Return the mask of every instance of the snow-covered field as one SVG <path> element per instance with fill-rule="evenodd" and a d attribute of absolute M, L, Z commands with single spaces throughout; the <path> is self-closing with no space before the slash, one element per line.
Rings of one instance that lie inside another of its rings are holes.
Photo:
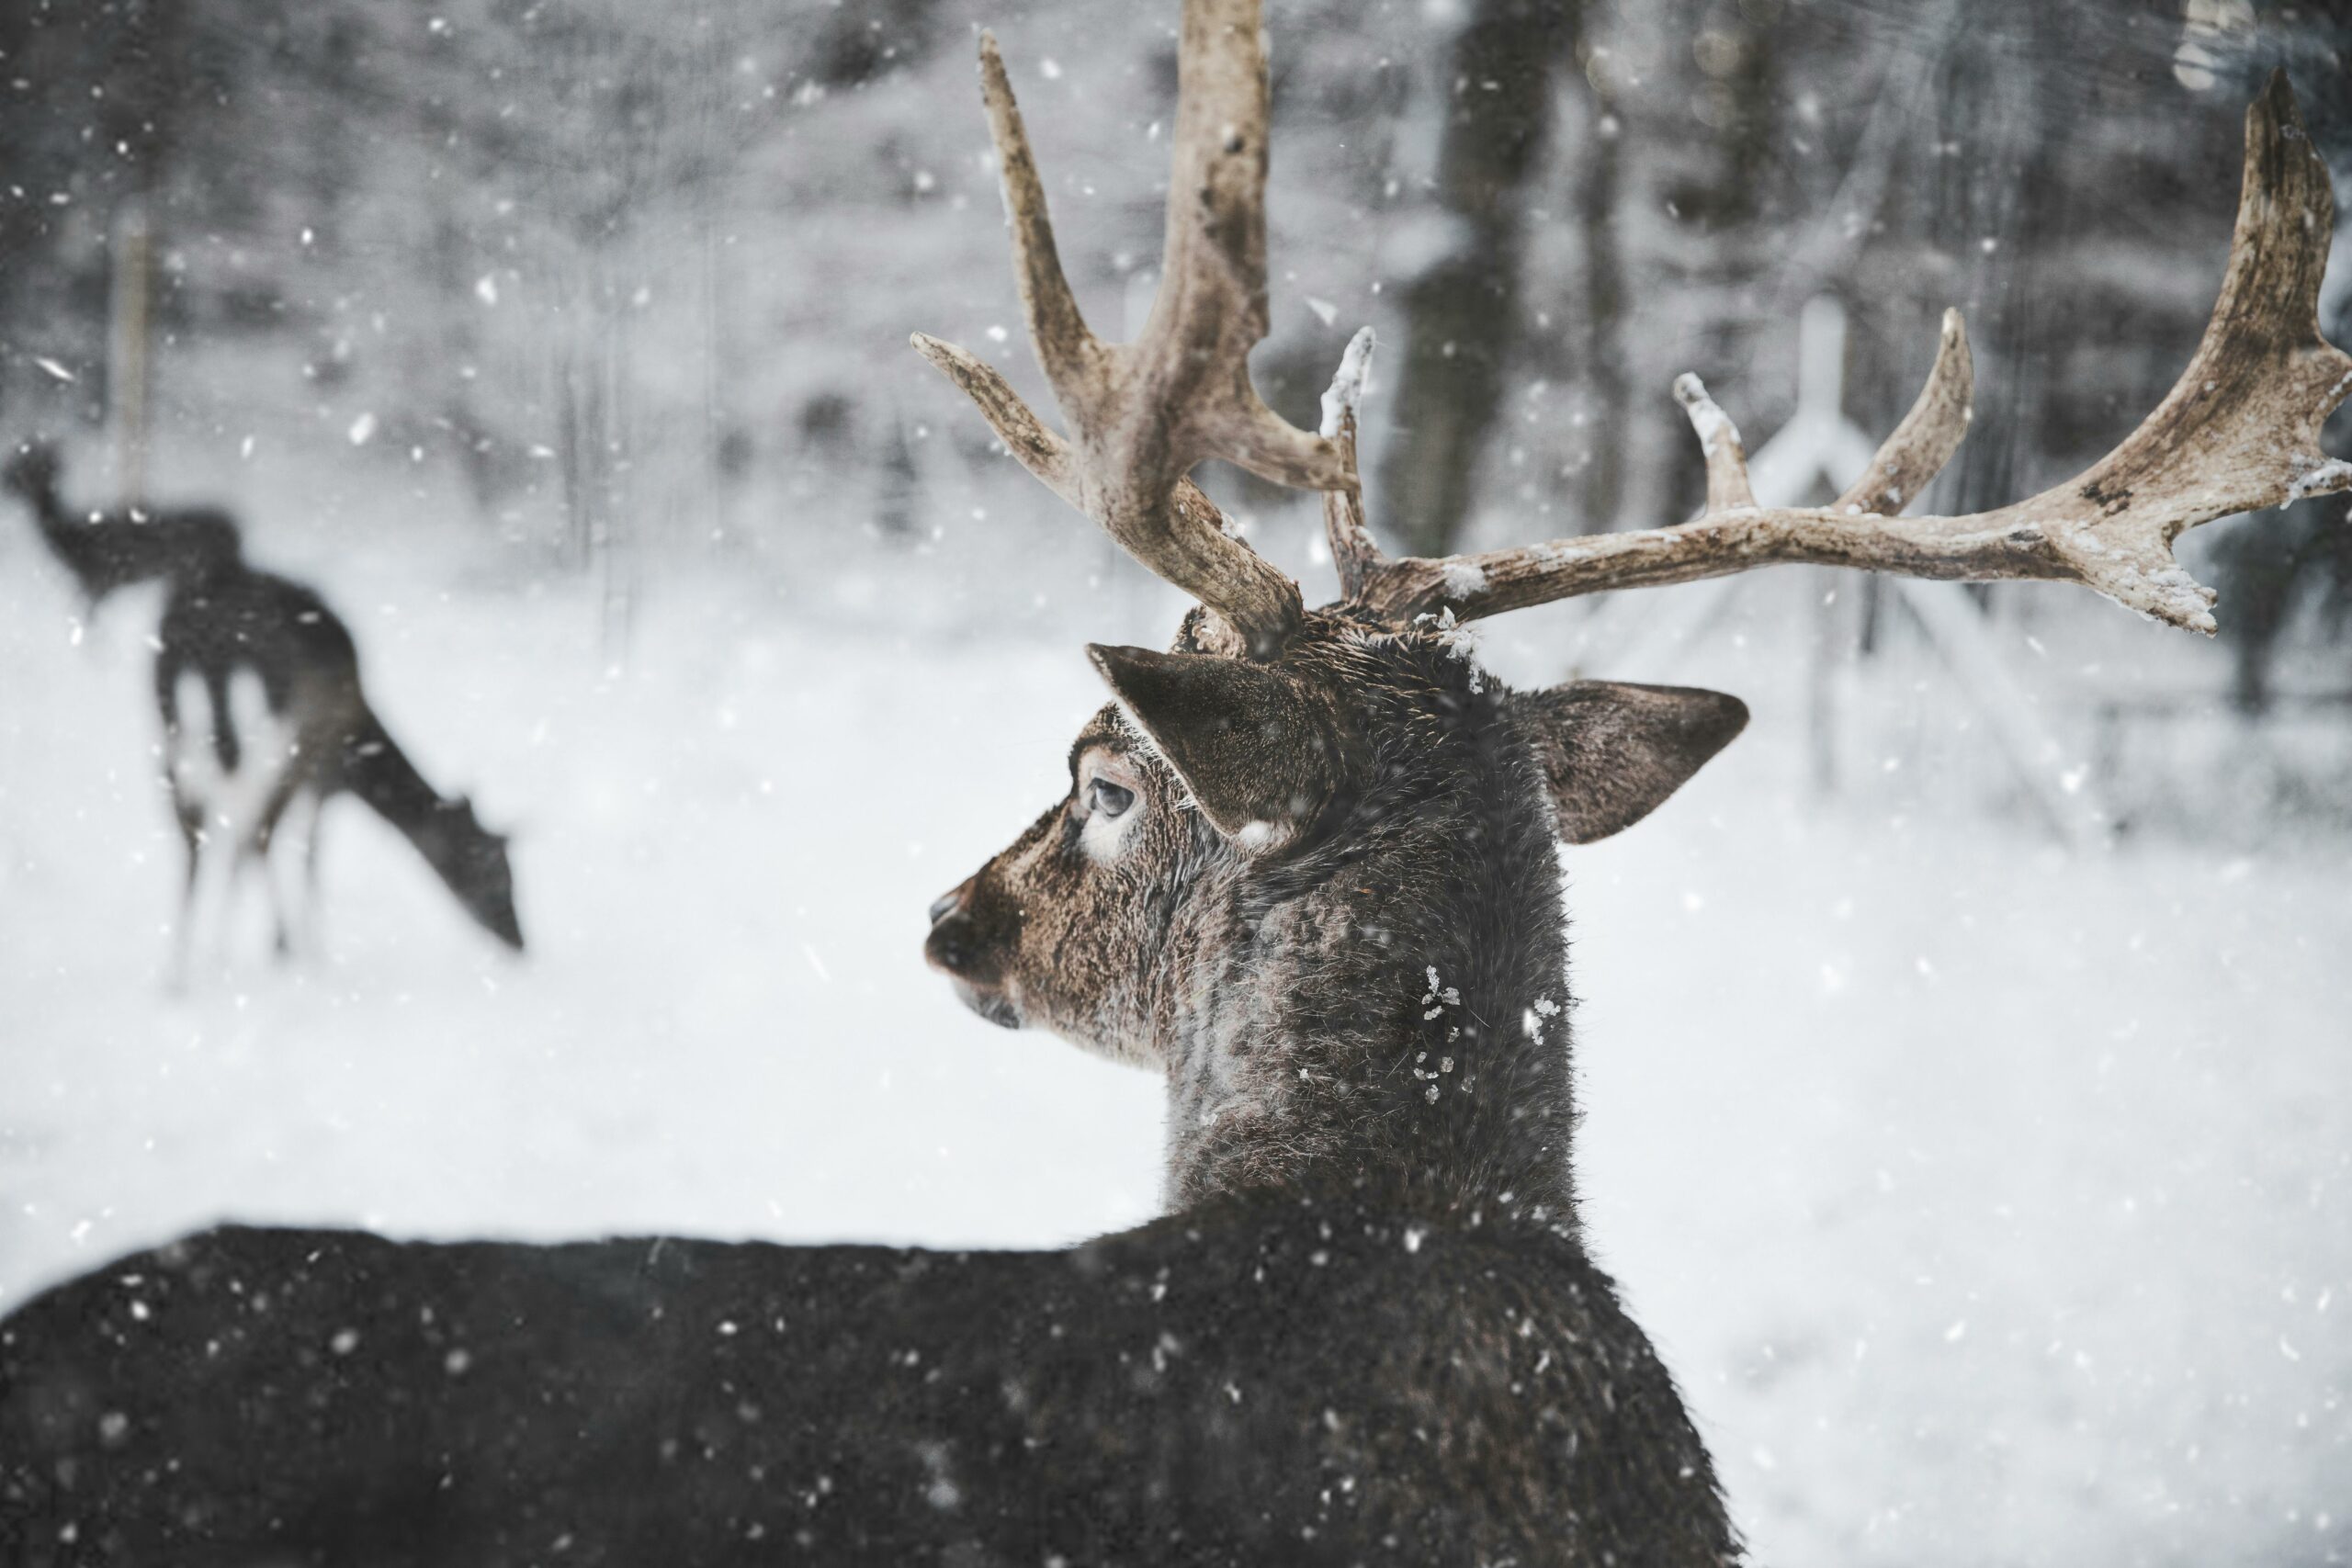
<path fill-rule="evenodd" d="M 510 964 L 473 932 L 402 844 L 350 802 L 327 823 L 328 960 L 279 971 L 253 946 L 177 1000 L 160 989 L 178 847 L 155 783 L 141 601 L 113 604 L 78 639 L 67 592 L 18 522 L 0 518 L 0 1309 L 58 1276 L 214 1217 L 362 1223 L 401 1234 L 557 1236 L 626 1230 L 979 1245 L 1051 1245 L 1151 1214 L 1160 1128 L 1155 1083 L 967 1017 L 919 961 L 924 908 L 1060 792 L 1066 739 L 1099 699 L 1078 643 L 1164 637 L 1170 601 L 1150 590 L 995 620 L 952 596 L 888 612 L 895 581 L 971 573 L 957 555 L 858 555 L 777 597 L 756 567 L 664 577 L 641 605 L 624 664 L 602 649 L 589 587 L 525 590 L 494 561 L 262 533 L 257 553 L 316 579 L 356 626 L 376 703 L 430 776 L 513 828 L 529 959 Z M 1690 1392 L 1761 1559 L 1783 1563 L 2319 1563 L 2352 1554 L 2352 842 L 2289 832 L 2253 851 L 2158 840 L 2083 855 L 2058 850 L 2033 822 L 1809 795 L 1797 648 L 1758 628 L 1702 649 L 1673 671 L 1749 697 L 1751 732 L 1651 823 L 1571 859 L 1590 1232 Z M 1549 656 L 1510 631 L 1489 644 L 1507 673 L 1526 678 Z M 2165 635 L 2116 617 L 2122 648 L 2144 652 Z"/>

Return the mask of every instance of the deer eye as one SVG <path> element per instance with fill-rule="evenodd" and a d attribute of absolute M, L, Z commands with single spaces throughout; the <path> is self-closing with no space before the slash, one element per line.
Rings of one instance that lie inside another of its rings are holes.
<path fill-rule="evenodd" d="M 1088 800 L 1090 814 L 1114 819 L 1125 814 L 1134 803 L 1135 794 L 1133 790 L 1099 776 L 1091 780 L 1089 788 Z"/>

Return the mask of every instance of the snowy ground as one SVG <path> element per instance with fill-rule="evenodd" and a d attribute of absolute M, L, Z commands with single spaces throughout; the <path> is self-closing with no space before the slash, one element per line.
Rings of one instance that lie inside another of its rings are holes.
<path fill-rule="evenodd" d="M 286 538 L 260 552 L 318 579 L 357 629 L 377 704 L 430 775 L 514 827 L 529 960 L 508 964 L 466 927 L 407 850 L 352 804 L 328 823 L 329 963 L 281 973 L 251 953 L 180 1001 L 158 988 L 177 848 L 155 786 L 141 603 L 113 606 L 77 643 L 65 591 L 18 524 L 0 518 L 0 1308 L 47 1280 L 211 1217 L 357 1222 L 403 1234 L 567 1235 L 621 1230 L 1001 1245 L 1064 1242 L 1154 1212 L 1159 1128 L 1154 1083 L 968 1018 L 919 963 L 924 908 L 1059 791 L 1066 738 L 1098 699 L 1077 643 L 1162 637 L 1165 598 L 1131 592 L 976 639 L 968 615 L 854 615 L 898 578 L 967 571 L 953 558 L 883 560 L 779 603 L 751 573 L 672 580 L 644 603 L 625 668 L 606 661 L 587 589 L 519 592 L 501 570 L 424 570 L 388 552 Z M 2352 1555 L 2352 842 L 2290 833 L 2256 852 L 2143 839 L 2125 851 L 2066 854 L 2031 821 L 1811 799 L 1793 650 L 1725 639 L 1674 671 L 1749 697 L 1752 731 L 1653 822 L 1571 860 L 1590 1230 L 1690 1393 L 1760 1556 L 1784 1563 L 2317 1562 Z M 1516 675 L 1541 659 L 1498 632 L 1495 657 Z"/>

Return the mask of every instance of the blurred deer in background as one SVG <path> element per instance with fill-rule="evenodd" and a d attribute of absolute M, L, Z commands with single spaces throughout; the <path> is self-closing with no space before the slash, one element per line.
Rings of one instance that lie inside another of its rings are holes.
<path fill-rule="evenodd" d="M 188 857 L 174 972 L 184 982 L 198 925 L 229 921 L 242 873 L 258 867 L 269 886 L 278 951 L 316 942 L 318 820 L 327 801 L 345 792 L 365 803 L 410 842 L 475 922 L 512 950 L 523 949 L 505 837 L 482 827 L 467 797 L 443 797 L 421 774 L 371 709 L 361 687 L 356 649 L 347 627 L 312 590 L 288 579 L 241 568 L 175 578 L 158 633 L 154 691 L 165 731 L 164 761 Z"/>
<path fill-rule="evenodd" d="M 268 888 L 278 952 L 317 943 L 317 819 L 327 799 L 349 792 L 407 838 L 477 923 L 513 949 L 523 947 L 504 839 L 482 827 L 466 798 L 444 798 L 419 773 L 369 708 L 360 684 L 356 649 L 347 627 L 311 588 L 245 564 L 235 523 L 219 509 L 127 510 L 76 520 L 58 499 L 59 458 L 47 443 L 31 443 L 10 462 L 4 479 L 32 508 L 43 536 L 95 604 L 119 586 L 156 577 L 169 584 L 156 639 L 153 685 L 164 727 L 165 771 L 187 856 L 170 974 L 175 987 L 186 984 L 200 925 L 225 938 L 243 874 L 258 868 Z"/>
<path fill-rule="evenodd" d="M 1736 435 L 1694 384 L 1683 391 L 1709 453 L 1709 513 L 1690 525 L 1451 560 L 1385 559 L 1364 531 L 1352 449 L 1361 338 L 1310 434 L 1263 409 L 1243 362 L 1265 327 L 1262 195 L 1269 107 L 1257 0 L 1186 0 L 1163 288 L 1142 339 L 1118 347 L 1091 337 L 1060 276 L 1038 179 L 993 40 L 981 60 L 1030 329 L 1074 434 L 1049 432 L 985 364 L 930 338 L 917 344 L 976 398 L 1017 457 L 1157 572 L 1199 597 L 1170 652 L 1091 649 L 1114 699 L 1078 737 L 1069 794 L 934 910 L 927 952 L 976 1009 L 1167 1074 L 1170 1215 L 1070 1252 L 956 1254 L 684 1241 L 404 1246 L 353 1232 L 218 1230 L 137 1257 L 51 1292 L 0 1325 L 0 1552 L 9 1563 L 572 1561 L 585 1563 L 1458 1562 L 1718 1565 L 1738 1555 L 1709 1461 L 1665 1369 L 1588 1253 L 1577 1212 L 1556 839 L 1600 838 L 1651 811 L 1740 728 L 1740 705 L 1710 693 L 1593 683 L 1513 694 L 1477 669 L 1456 621 L 1579 592 L 1809 558 L 1941 575 L 2071 575 L 2193 624 L 2204 604 L 2166 566 L 2168 538 L 2189 523 L 2352 478 L 2311 456 L 2316 425 L 2352 374 L 2310 326 L 2329 197 L 2281 85 L 2249 115 L 2246 189 L 2223 299 L 2179 389 L 2083 479 L 1984 517 L 1900 522 L 1890 514 L 1957 446 L 1970 400 L 1966 345 L 1951 320 L 1929 385 L 1855 491 L 1832 509 L 1762 513 L 1747 501 Z M 1185 472 L 1211 454 L 1326 494 L 1343 599 L 1322 610 L 1229 533 Z"/>

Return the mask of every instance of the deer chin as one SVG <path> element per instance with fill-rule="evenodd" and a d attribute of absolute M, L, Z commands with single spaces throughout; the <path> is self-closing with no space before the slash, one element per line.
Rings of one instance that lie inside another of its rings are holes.
<path fill-rule="evenodd" d="M 1026 1024 L 1017 1003 L 1007 991 L 979 987 L 959 977 L 950 978 L 953 988 L 958 998 L 971 1010 L 987 1021 L 1007 1030 L 1020 1030 Z"/>

